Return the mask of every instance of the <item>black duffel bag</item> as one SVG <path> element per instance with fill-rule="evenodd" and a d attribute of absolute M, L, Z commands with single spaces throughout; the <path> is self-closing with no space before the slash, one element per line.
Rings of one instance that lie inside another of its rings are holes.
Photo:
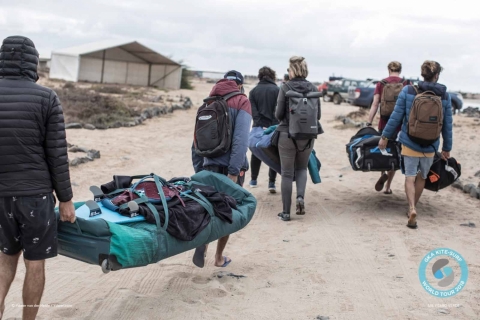
<path fill-rule="evenodd" d="M 446 161 L 442 159 L 440 154 L 437 153 L 434 158 L 434 161 L 430 169 L 425 185 L 425 189 L 432 191 L 438 191 L 453 184 L 461 175 L 461 166 L 455 158 L 451 157 Z"/>

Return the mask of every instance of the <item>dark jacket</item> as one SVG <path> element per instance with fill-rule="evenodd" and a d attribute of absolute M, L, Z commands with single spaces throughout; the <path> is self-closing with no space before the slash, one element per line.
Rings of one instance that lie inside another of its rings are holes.
<path fill-rule="evenodd" d="M 59 201 L 64 202 L 69 201 L 72 197 L 72 191 L 70 182 L 64 119 L 61 105 L 54 91 L 36 84 L 38 77 L 37 73 L 38 53 L 30 39 L 23 37 L 16 36 L 5 39 L 0 50 L 0 197 L 26 196 L 52 192 L 54 190 Z"/>
<path fill-rule="evenodd" d="M 228 174 L 238 176 L 241 170 L 248 170 L 247 152 L 248 148 L 248 141 L 251 124 L 251 106 L 248 98 L 244 95 L 237 95 L 227 101 L 229 109 L 233 132 L 232 137 L 232 145 L 230 151 L 220 157 L 214 158 L 203 158 L 203 167 L 211 166 L 228 167 Z M 224 96 L 230 93 L 239 91 L 238 87 L 235 81 L 223 79 L 216 83 L 209 96 Z M 202 169 L 201 165 L 202 161 L 192 148 L 192 162 L 197 173 Z"/>
<path fill-rule="evenodd" d="M 253 123 L 253 127 L 264 127 L 266 128 L 279 123 L 275 117 L 275 109 L 277 104 L 277 100 L 279 92 L 279 88 L 274 81 L 266 77 L 259 82 L 257 86 L 250 91 L 249 98 L 251 104 Z"/>
<path fill-rule="evenodd" d="M 318 88 L 311 83 L 307 80 L 303 78 L 294 78 L 281 86 L 280 91 L 278 96 L 277 107 L 275 112 L 275 116 L 280 122 L 277 131 L 284 132 L 289 132 L 288 115 L 288 100 L 285 96 L 286 92 L 290 90 L 289 86 L 295 91 L 301 93 L 311 92 L 313 91 L 318 92 Z M 320 101 L 319 103 L 318 117 L 317 121 L 321 119 L 321 112 Z M 319 134 L 324 132 L 319 124 Z"/>
<path fill-rule="evenodd" d="M 423 147 L 409 139 L 408 134 L 408 119 L 410 112 L 416 93 L 413 87 L 410 85 L 403 88 L 398 98 L 393 112 L 383 132 L 384 136 L 390 139 L 395 139 L 396 129 L 399 125 L 402 125 L 402 129 L 399 136 L 400 143 L 415 151 L 426 153 L 439 151 L 440 141 L 440 137 L 432 146 Z M 442 150 L 449 152 L 451 151 L 453 142 L 452 132 L 453 128 L 453 121 L 451 101 L 450 95 L 447 92 L 447 87 L 441 84 L 420 81 L 418 84 L 420 91 L 433 91 L 436 95 L 441 97 L 443 109 L 443 122 L 442 133 L 443 141 Z"/>

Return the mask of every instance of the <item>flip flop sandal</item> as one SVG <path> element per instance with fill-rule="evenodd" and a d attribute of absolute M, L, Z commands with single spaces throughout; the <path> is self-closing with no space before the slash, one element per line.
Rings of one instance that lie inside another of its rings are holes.
<path fill-rule="evenodd" d="M 228 262 L 227 259 L 227 257 L 226 256 L 222 257 L 224 258 L 224 263 L 221 267 L 223 268 L 229 265 L 232 261 L 231 258 Z"/>
<path fill-rule="evenodd" d="M 391 195 L 393 193 L 391 189 L 387 190 L 384 192 L 384 194 L 389 195 Z"/>
<path fill-rule="evenodd" d="M 376 184 L 375 187 L 375 189 L 377 192 L 381 192 L 379 191 L 383 190 L 385 182 L 388 180 L 388 176 L 387 174 L 383 174 L 379 179 Z"/>
<path fill-rule="evenodd" d="M 415 213 L 414 212 L 415 216 L 413 218 L 414 221 L 413 222 L 409 221 L 411 220 L 411 218 L 409 215 L 409 219 L 407 223 L 407 227 L 411 228 L 412 229 L 417 229 L 418 227 L 416 220 L 416 218 L 417 214 Z"/>
<path fill-rule="evenodd" d="M 203 268 L 205 264 L 205 254 L 207 246 L 206 245 L 202 245 L 201 247 L 196 248 L 192 261 L 196 267 Z"/>

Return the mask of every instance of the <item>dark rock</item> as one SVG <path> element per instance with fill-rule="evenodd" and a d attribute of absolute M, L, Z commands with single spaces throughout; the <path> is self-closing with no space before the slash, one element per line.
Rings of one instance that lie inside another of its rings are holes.
<path fill-rule="evenodd" d="M 143 123 L 143 119 L 141 117 L 137 117 L 133 120 L 135 120 L 136 125 L 139 125 Z"/>
<path fill-rule="evenodd" d="M 289 240 L 283 240 L 283 242 L 289 242 Z"/>
<path fill-rule="evenodd" d="M 104 124 L 97 124 L 96 127 L 96 129 L 101 130 L 106 130 L 108 127 Z"/>
<path fill-rule="evenodd" d="M 151 113 L 153 117 L 157 117 L 160 116 L 161 112 L 161 111 L 160 107 L 159 107 L 155 106 L 157 107 L 152 107 L 150 111 L 150 113 Z"/>
<path fill-rule="evenodd" d="M 168 113 L 173 113 L 174 111 L 173 107 L 171 107 L 168 109 Z"/>
<path fill-rule="evenodd" d="M 78 183 L 74 182 L 70 183 L 72 184 L 72 186 L 78 187 L 79 186 Z"/>
<path fill-rule="evenodd" d="M 68 150 L 68 151 L 73 153 L 80 152 L 88 153 L 89 150 L 85 148 L 74 146 L 73 147 Z"/>
<path fill-rule="evenodd" d="M 331 318 L 327 316 L 320 316 L 320 315 L 316 317 L 316 320 L 328 320 Z"/>
<path fill-rule="evenodd" d="M 74 145 L 71 144 L 67 142 L 67 148 L 70 148 L 74 146 Z"/>
<path fill-rule="evenodd" d="M 460 179 L 457 179 L 451 186 L 456 189 L 463 190 L 463 186 L 464 188 L 463 184 Z"/>
<path fill-rule="evenodd" d="M 66 124 L 65 125 L 65 129 L 80 129 L 82 128 L 82 124 L 80 123 L 68 123 Z"/>
<path fill-rule="evenodd" d="M 123 126 L 123 123 L 119 121 L 116 122 L 109 127 L 111 128 L 119 128 Z"/>
<path fill-rule="evenodd" d="M 459 225 L 462 226 L 463 226 L 475 228 L 476 226 L 474 223 L 470 222 L 469 223 L 461 224 Z"/>
<path fill-rule="evenodd" d="M 190 109 L 193 105 L 193 104 L 190 98 L 188 97 L 186 97 L 186 99 L 184 103 L 183 104 L 183 108 L 186 109 Z"/>
<path fill-rule="evenodd" d="M 161 114 L 166 115 L 168 112 L 168 108 L 167 106 L 163 106 L 162 108 L 161 106 Z"/>
<path fill-rule="evenodd" d="M 389 254 L 388 257 L 394 257 L 396 255 L 392 254 Z"/>
<path fill-rule="evenodd" d="M 96 128 L 94 125 L 90 124 L 86 124 L 82 127 L 84 127 L 84 129 L 91 130 L 95 130 Z"/>
<path fill-rule="evenodd" d="M 77 166 L 83 163 L 85 163 L 91 160 L 87 157 L 78 157 L 76 158 L 75 158 L 71 161 L 69 163 L 70 166 Z"/>
<path fill-rule="evenodd" d="M 99 151 L 92 149 L 87 152 L 87 156 L 93 159 L 99 159 L 100 157 L 100 151 Z"/>
<path fill-rule="evenodd" d="M 480 199 L 480 188 L 474 187 L 470 189 L 470 196 L 473 198 Z"/>
<path fill-rule="evenodd" d="M 228 273 L 227 276 L 233 277 L 238 279 L 242 278 L 246 278 L 246 276 L 242 275 L 232 274 L 234 273 Z"/>
<path fill-rule="evenodd" d="M 470 191 L 472 188 L 476 188 L 475 185 L 471 184 L 466 184 L 468 185 L 464 185 L 463 189 L 464 193 L 470 193 Z"/>
<path fill-rule="evenodd" d="M 172 106 L 173 110 L 183 110 L 183 107 L 179 105 L 175 104 L 177 105 L 174 105 Z"/>
<path fill-rule="evenodd" d="M 134 121 L 129 121 L 131 122 L 127 122 L 123 123 L 123 127 L 132 127 L 136 126 L 136 122 Z"/>
<path fill-rule="evenodd" d="M 480 170 L 478 171 L 473 175 L 476 177 L 480 177 Z"/>
<path fill-rule="evenodd" d="M 141 114 L 141 117 L 145 119 L 149 119 L 153 117 L 152 116 L 149 110 L 148 109 L 144 109 Z"/>

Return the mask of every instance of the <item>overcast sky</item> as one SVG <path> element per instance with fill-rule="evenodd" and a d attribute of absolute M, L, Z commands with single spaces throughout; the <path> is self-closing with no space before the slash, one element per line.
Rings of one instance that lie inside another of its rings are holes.
<path fill-rule="evenodd" d="M 62 1 L 44 0 L 0 0 L 0 38 L 18 34 L 28 36 L 33 40 L 42 56 L 50 56 L 51 50 L 107 39 L 134 39 L 165 55 L 170 55 L 176 60 L 184 60 L 192 69 L 218 71 L 236 69 L 246 74 L 255 74 L 261 66 L 267 65 L 276 70 L 279 76 L 285 73 L 290 55 L 303 55 L 308 61 L 311 81 L 323 81 L 333 74 L 362 79 L 369 77 L 378 78 L 386 76 L 388 61 L 397 60 L 403 64 L 403 75 L 407 77 L 420 77 L 420 66 L 425 59 L 439 61 L 445 69 L 439 81 L 452 90 L 480 92 L 480 5 L 475 1 L 430 1 L 364 1 L 244 0 L 240 1 L 214 0 L 161 0 L 157 1 L 95 0 Z"/>

